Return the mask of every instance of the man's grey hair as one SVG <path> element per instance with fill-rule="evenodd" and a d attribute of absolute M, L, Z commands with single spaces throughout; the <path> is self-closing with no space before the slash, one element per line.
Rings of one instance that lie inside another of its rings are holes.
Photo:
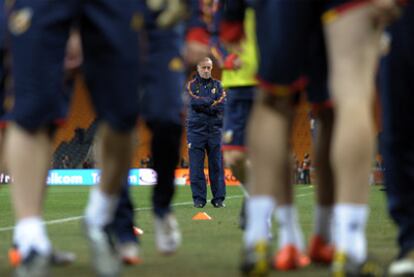
<path fill-rule="evenodd" d="M 209 57 L 205 57 L 199 61 L 197 65 L 198 65 L 203 62 L 209 62 L 213 64 L 213 62 L 211 58 Z"/>

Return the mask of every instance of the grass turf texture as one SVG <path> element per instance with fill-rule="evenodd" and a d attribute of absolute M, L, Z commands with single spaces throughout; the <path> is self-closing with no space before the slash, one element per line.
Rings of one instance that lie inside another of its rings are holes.
<path fill-rule="evenodd" d="M 239 276 L 238 266 L 240 257 L 242 233 L 238 227 L 238 219 L 242 196 L 241 190 L 237 187 L 227 187 L 227 193 L 226 208 L 216 209 L 209 203 L 202 209 L 193 208 L 190 186 L 177 187 L 177 193 L 174 200 L 175 210 L 183 235 L 183 244 L 178 253 L 173 256 L 164 257 L 157 253 L 154 242 L 154 232 L 150 205 L 151 187 L 133 187 L 131 191 L 137 211 L 135 218 L 136 224 L 145 231 L 141 239 L 141 246 L 144 263 L 137 266 L 124 268 L 124 276 Z M 89 261 L 89 251 L 86 240 L 81 233 L 80 220 L 87 201 L 89 188 L 81 187 L 49 187 L 45 210 L 45 221 L 57 220 L 52 224 L 48 225 L 48 232 L 55 248 L 75 252 L 78 260 L 72 265 L 61 268 L 53 268 L 51 276 L 93 276 Z M 395 239 L 396 231 L 386 212 L 386 202 L 384 193 L 379 191 L 378 187 L 372 187 L 370 202 L 371 214 L 367 228 L 369 251 L 386 265 L 396 253 Z M 7 251 L 11 243 L 12 231 L 9 227 L 13 225 L 12 211 L 10 205 L 9 190 L 8 186 L 2 186 L 0 192 L 0 276 L 11 276 L 12 272 L 7 260 Z M 300 219 L 306 239 L 312 231 L 314 203 L 314 186 L 296 185 L 295 190 L 296 198 Z M 298 271 L 283 273 L 273 271 L 271 275 L 296 276 L 328 276 L 328 268 L 312 265 L 305 269 Z M 203 210 L 212 217 L 212 221 L 191 221 L 192 216 Z M 272 245 L 276 246 L 276 235 Z"/>

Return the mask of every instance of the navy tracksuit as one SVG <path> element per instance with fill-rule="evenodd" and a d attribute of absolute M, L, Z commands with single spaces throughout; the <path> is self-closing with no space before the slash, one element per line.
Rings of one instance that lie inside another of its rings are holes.
<path fill-rule="evenodd" d="M 187 90 L 190 96 L 187 123 L 187 135 L 190 171 L 190 178 L 194 204 L 205 204 L 207 195 L 204 171 L 204 163 L 205 153 L 207 153 L 208 161 L 210 183 L 213 196 L 212 203 L 225 200 L 225 189 L 224 176 L 221 146 L 225 93 L 219 81 L 212 79 L 203 79 L 198 74 L 187 84 Z M 215 100 L 217 104 L 213 105 Z"/>
<path fill-rule="evenodd" d="M 391 26 L 389 31 L 392 36 L 390 53 L 381 61 L 380 80 L 381 100 L 383 107 L 383 129 L 381 139 L 381 149 L 385 166 L 385 172 L 386 190 L 388 198 L 388 209 L 399 230 L 398 241 L 400 249 L 400 258 L 414 249 L 414 133 L 414 116 L 412 106 L 414 102 L 414 83 L 413 79 L 414 71 L 414 2 L 410 0 L 400 19 Z"/>

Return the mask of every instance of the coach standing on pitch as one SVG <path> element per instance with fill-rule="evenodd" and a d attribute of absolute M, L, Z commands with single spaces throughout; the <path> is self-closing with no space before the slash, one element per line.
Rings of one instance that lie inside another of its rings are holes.
<path fill-rule="evenodd" d="M 187 132 L 188 148 L 190 167 L 190 177 L 193 201 L 196 208 L 201 208 L 205 206 L 207 194 L 206 187 L 206 182 L 204 172 L 204 163 L 205 153 L 207 153 L 210 182 L 213 198 L 211 201 L 212 205 L 217 208 L 224 207 L 225 192 L 224 175 L 221 148 L 221 135 L 222 131 L 225 93 L 220 82 L 212 78 L 211 73 L 213 66 L 212 60 L 206 57 L 197 64 L 197 75 L 187 84 L 187 90 L 190 96 L 190 100 L 187 124 Z"/>

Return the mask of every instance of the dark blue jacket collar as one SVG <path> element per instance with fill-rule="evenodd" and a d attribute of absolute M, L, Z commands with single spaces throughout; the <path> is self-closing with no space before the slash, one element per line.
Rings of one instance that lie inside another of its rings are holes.
<path fill-rule="evenodd" d="M 201 77 L 198 73 L 196 73 L 195 78 L 197 81 L 207 83 L 213 80 L 211 77 L 209 79 L 205 79 Z"/>

